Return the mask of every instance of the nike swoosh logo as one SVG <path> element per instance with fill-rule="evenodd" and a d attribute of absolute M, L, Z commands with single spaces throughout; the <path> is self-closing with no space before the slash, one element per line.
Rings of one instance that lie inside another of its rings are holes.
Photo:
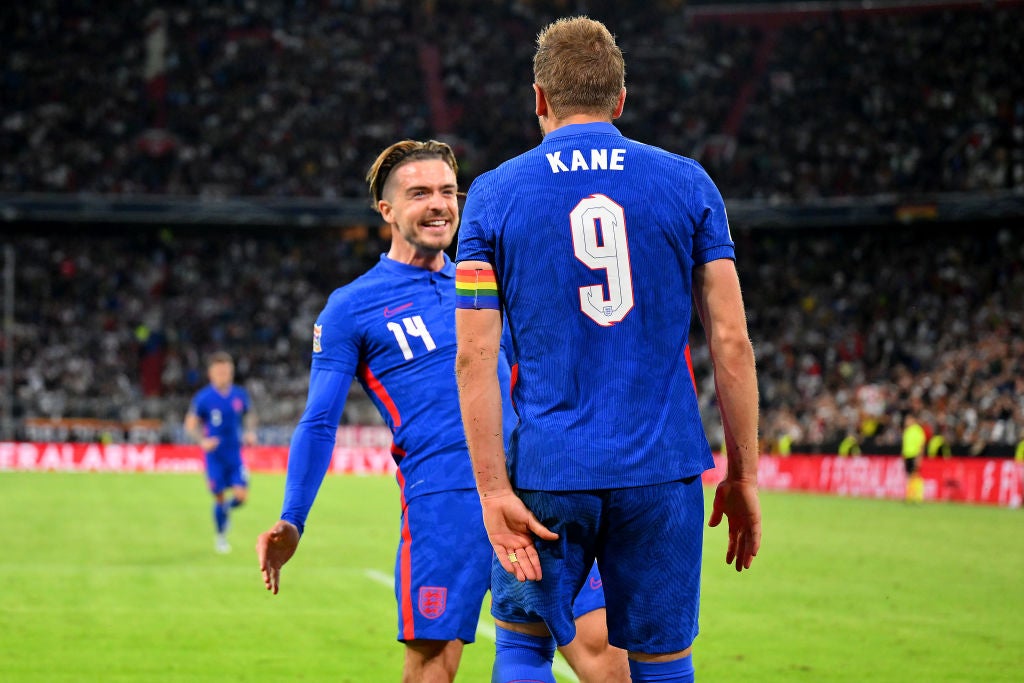
<path fill-rule="evenodd" d="M 392 309 L 386 306 L 383 312 L 385 318 L 390 318 L 413 306 L 413 302 L 408 302 Z"/>
<path fill-rule="evenodd" d="M 591 578 L 589 582 L 591 588 L 595 590 L 602 587 L 603 581 Z"/>

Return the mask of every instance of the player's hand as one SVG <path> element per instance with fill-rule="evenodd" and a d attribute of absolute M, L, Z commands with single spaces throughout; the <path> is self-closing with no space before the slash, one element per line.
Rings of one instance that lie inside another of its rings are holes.
<path fill-rule="evenodd" d="M 282 520 L 269 530 L 259 535 L 256 545 L 256 549 L 260 568 L 266 588 L 277 595 L 279 589 L 281 568 L 294 554 L 300 539 L 300 535 L 297 527 L 289 522 Z"/>
<path fill-rule="evenodd" d="M 534 536 L 549 541 L 556 540 L 559 536 L 542 525 L 517 495 L 510 491 L 481 499 L 484 524 L 495 552 L 503 568 L 510 573 L 514 574 L 519 581 L 539 580 L 543 577 L 539 557 L 534 544 Z"/>
<path fill-rule="evenodd" d="M 247 446 L 253 446 L 257 444 L 257 435 L 255 431 L 251 430 L 246 430 L 243 434 L 243 443 Z"/>
<path fill-rule="evenodd" d="M 709 523 L 710 528 L 718 526 L 724 514 L 728 519 L 728 543 L 726 563 L 731 565 L 735 560 L 735 567 L 738 572 L 749 568 L 759 549 L 761 538 L 761 515 L 757 488 L 756 484 L 725 479 L 719 483 L 716 491 Z"/>
<path fill-rule="evenodd" d="M 215 437 L 204 437 L 199 440 L 199 444 L 201 448 L 204 452 L 210 452 L 216 449 L 220 442 L 219 438 Z"/>

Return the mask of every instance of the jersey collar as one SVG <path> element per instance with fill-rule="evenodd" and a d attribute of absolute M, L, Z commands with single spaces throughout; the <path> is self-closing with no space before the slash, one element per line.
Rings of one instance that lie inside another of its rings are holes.
<path fill-rule="evenodd" d="M 604 122 L 587 123 L 569 124 L 560 127 L 546 134 L 542 142 L 542 144 L 565 137 L 588 134 L 600 134 L 613 135 L 618 137 L 622 137 L 621 133 L 612 123 Z"/>
<path fill-rule="evenodd" d="M 380 257 L 380 265 L 392 273 L 411 279 L 423 279 L 435 274 L 435 272 L 419 267 L 399 262 L 389 258 L 386 253 L 382 253 Z M 450 259 L 447 253 L 442 253 L 444 264 L 441 270 L 436 272 L 437 274 L 452 280 L 455 276 L 455 265 Z"/>

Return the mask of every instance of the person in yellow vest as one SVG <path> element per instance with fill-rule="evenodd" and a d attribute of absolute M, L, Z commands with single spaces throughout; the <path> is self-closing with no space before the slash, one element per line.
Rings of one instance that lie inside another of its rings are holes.
<path fill-rule="evenodd" d="M 1014 457 L 1016 462 L 1020 463 L 1024 463 L 1024 438 L 1017 444 Z"/>
<path fill-rule="evenodd" d="M 783 432 L 778 438 L 776 444 L 776 453 L 780 456 L 785 457 L 791 455 L 793 442 L 794 440 L 792 435 L 788 432 Z"/>
<path fill-rule="evenodd" d="M 904 427 L 902 439 L 902 452 L 907 478 L 905 490 L 905 501 L 919 503 L 924 500 L 924 488 L 923 479 L 919 472 L 921 456 L 924 455 L 927 438 L 924 428 L 913 415 L 908 414 L 904 419 Z"/>
<path fill-rule="evenodd" d="M 928 440 L 927 447 L 927 457 L 933 458 L 941 455 L 944 458 L 951 458 L 951 449 L 948 443 L 942 434 L 936 434 Z"/>
<path fill-rule="evenodd" d="M 847 433 L 843 440 L 839 444 L 837 454 L 842 457 L 857 456 L 861 455 L 861 450 L 856 435 L 852 433 Z"/>

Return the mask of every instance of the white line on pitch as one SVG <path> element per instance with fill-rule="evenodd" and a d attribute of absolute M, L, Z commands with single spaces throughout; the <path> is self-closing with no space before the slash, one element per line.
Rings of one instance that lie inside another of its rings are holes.
<path fill-rule="evenodd" d="M 560 653 L 556 653 L 552 668 L 553 672 L 572 683 L 578 683 L 578 678 Z M 393 588 L 393 576 L 372 568 L 364 569 L 364 575 L 371 580 L 389 588 Z M 495 641 L 496 636 L 493 624 L 482 621 L 478 622 L 476 632 L 477 636 L 491 641 Z"/>

